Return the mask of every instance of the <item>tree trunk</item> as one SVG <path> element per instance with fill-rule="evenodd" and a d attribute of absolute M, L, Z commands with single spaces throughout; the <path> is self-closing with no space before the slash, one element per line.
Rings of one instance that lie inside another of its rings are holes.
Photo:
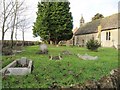
<path fill-rule="evenodd" d="M 55 42 L 55 44 L 56 46 L 59 42 L 57 39 Z"/>
<path fill-rule="evenodd" d="M 17 8 L 18 10 L 17 4 L 17 0 L 16 0 L 15 4 L 16 2 L 16 8 L 14 10 L 14 14 L 13 19 L 14 17 L 13 22 L 13 27 L 12 25 L 13 29 L 12 27 L 11 38 L 11 48 L 13 48 L 13 37 L 15 26 L 17 14 Z"/>
<path fill-rule="evenodd" d="M 16 30 L 15 34 L 16 44 L 15 46 L 17 46 L 17 24 L 16 26 Z M 17 17 L 17 19 L 18 19 L 18 18 Z"/>
<path fill-rule="evenodd" d="M 4 12 L 3 17 L 4 19 L 2 27 L 2 47 L 4 46 L 4 42 L 5 30 L 4 32 L 5 27 L 5 23 L 6 19 L 5 14 L 6 16 L 5 7 L 5 0 L 3 0 L 3 6 Z"/>
<path fill-rule="evenodd" d="M 11 34 L 11 48 L 13 48 L 13 38 L 14 30 L 13 32 L 14 29 L 14 27 L 12 31 Z"/>
<path fill-rule="evenodd" d="M 4 47 L 4 36 L 5 34 L 2 30 L 2 47 Z"/>
<path fill-rule="evenodd" d="M 46 41 L 49 43 L 47 44 L 50 44 L 50 40 Z"/>
<path fill-rule="evenodd" d="M 74 47 L 75 38 L 73 35 L 73 45 Z"/>
<path fill-rule="evenodd" d="M 24 31 L 23 29 L 22 34 L 23 37 L 22 46 L 24 46 Z"/>

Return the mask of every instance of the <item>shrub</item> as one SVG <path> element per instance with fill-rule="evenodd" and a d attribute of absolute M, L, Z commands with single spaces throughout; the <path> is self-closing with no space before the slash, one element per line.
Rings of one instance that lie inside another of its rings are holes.
<path fill-rule="evenodd" d="M 2 55 L 12 55 L 13 54 L 12 49 L 8 48 L 10 47 L 4 47 L 6 48 L 2 48 Z"/>
<path fill-rule="evenodd" d="M 36 45 L 40 45 L 42 43 L 38 41 L 37 41 L 33 43 Z"/>
<path fill-rule="evenodd" d="M 86 46 L 87 48 L 88 49 L 92 51 L 97 51 L 97 49 L 101 46 L 99 42 L 97 40 L 91 39 L 87 42 Z"/>

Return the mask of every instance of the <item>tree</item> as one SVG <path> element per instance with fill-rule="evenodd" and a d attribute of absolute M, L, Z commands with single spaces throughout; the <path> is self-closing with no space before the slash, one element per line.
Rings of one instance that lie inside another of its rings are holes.
<path fill-rule="evenodd" d="M 101 45 L 97 40 L 94 40 L 93 38 L 91 39 L 88 41 L 87 41 L 86 45 L 87 49 L 91 50 L 92 51 L 97 51 L 98 49 Z"/>
<path fill-rule="evenodd" d="M 20 23 L 23 22 L 23 19 L 20 18 L 20 16 L 24 11 L 25 13 L 26 7 L 24 5 L 24 1 L 26 0 L 19 0 L 21 1 L 15 0 L 2 0 L 1 8 L 2 8 L 0 11 L 0 17 L 1 15 L 0 20 L 1 24 L 0 22 L 2 29 L 1 27 L 2 31 L 1 29 L 2 33 L 2 46 L 4 46 L 4 39 L 5 33 L 9 30 L 11 30 L 11 49 L 13 46 L 13 37 L 15 28 L 17 28 Z M 20 19 L 18 23 L 17 19 Z"/>
<path fill-rule="evenodd" d="M 19 28 L 22 32 L 22 37 L 23 41 L 22 42 L 22 46 L 24 46 L 24 41 L 25 31 L 29 28 L 30 28 L 28 20 L 30 20 L 28 18 L 24 18 L 24 21 L 21 23 L 20 23 L 19 27 L 21 28 Z"/>
<path fill-rule="evenodd" d="M 104 18 L 105 17 L 101 14 L 98 13 L 95 15 L 94 16 L 92 19 L 92 21 L 98 19 Z"/>
<path fill-rule="evenodd" d="M 2 47 L 4 43 L 4 37 L 6 32 L 7 32 L 8 29 L 10 29 L 11 26 L 11 19 L 13 18 L 11 17 L 13 15 L 13 8 L 15 7 L 15 5 L 12 5 L 12 1 L 7 2 L 6 0 L 2 0 L 1 2 L 2 2 L 1 7 L 2 8 L 0 14 L 1 17 L 0 17 L 1 24 L 2 26 L 1 26 L 2 28 L 1 29 L 2 29 Z M 12 5 L 12 6 L 11 5 Z"/>
<path fill-rule="evenodd" d="M 70 3 L 68 2 L 40 2 L 42 3 L 38 3 L 38 9 L 36 21 L 34 24 L 33 29 L 33 34 L 36 35 L 36 33 L 45 40 L 49 41 L 47 42 L 51 41 L 55 44 L 57 44 L 62 40 L 67 40 L 71 39 L 73 34 L 72 31 L 73 26 L 72 24 L 73 20 L 71 19 L 73 19 L 70 11 L 70 6 L 69 8 Z"/>
<path fill-rule="evenodd" d="M 11 4 L 16 6 L 15 7 L 13 10 L 12 22 L 11 35 L 11 49 L 13 46 L 13 36 L 15 31 L 15 27 L 17 29 L 20 25 L 21 27 L 21 23 L 25 23 L 25 21 L 23 17 L 21 20 L 20 16 L 25 12 L 27 8 L 24 6 L 24 2 L 25 0 L 20 1 L 16 0 Z M 18 19 L 18 17 L 19 17 L 19 18 Z M 17 33 L 16 32 L 16 34 L 17 34 Z"/>
<path fill-rule="evenodd" d="M 13 46 L 13 37 L 15 26 L 17 17 L 17 13 L 19 8 L 18 6 L 18 2 L 19 1 L 15 0 L 15 4 L 14 2 L 12 2 L 12 6 L 15 5 L 15 7 L 13 11 L 13 17 L 12 15 L 13 20 L 12 23 L 11 36 L 11 49 Z"/>

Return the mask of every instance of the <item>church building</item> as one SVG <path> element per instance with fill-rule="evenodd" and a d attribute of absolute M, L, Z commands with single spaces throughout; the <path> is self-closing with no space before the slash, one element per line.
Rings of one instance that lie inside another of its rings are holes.
<path fill-rule="evenodd" d="M 83 16 L 81 17 L 80 22 L 80 26 L 76 32 L 74 34 L 74 45 L 81 46 L 86 46 L 86 42 L 91 39 L 94 38 L 92 39 L 98 40 L 101 44 L 102 47 L 114 47 L 118 49 L 120 49 L 120 39 L 118 39 L 118 34 L 120 34 L 119 26 L 120 27 L 118 24 L 120 21 L 118 17 L 118 14 L 113 14 L 113 15 L 100 19 L 94 20 L 90 22 L 87 23 L 86 24 L 84 19 Z"/>

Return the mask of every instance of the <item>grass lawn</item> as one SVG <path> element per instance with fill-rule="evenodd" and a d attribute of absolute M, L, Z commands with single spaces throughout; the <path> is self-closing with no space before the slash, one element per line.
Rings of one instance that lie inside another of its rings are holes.
<path fill-rule="evenodd" d="M 111 70 L 117 68 L 118 66 L 118 52 L 116 49 L 110 48 L 99 48 L 99 51 L 97 52 L 93 52 L 86 49 L 87 48 L 73 47 L 60 46 L 58 47 L 52 46 L 48 46 L 49 54 L 47 55 L 42 55 L 34 54 L 38 51 L 39 47 L 40 46 L 31 46 L 27 47 L 24 47 L 25 51 L 21 53 L 11 57 L 9 56 L 3 56 L 3 67 L 5 66 L 13 60 L 16 59 L 23 57 L 26 57 L 33 60 L 34 64 L 34 68 L 33 73 L 25 76 L 7 76 L 7 77 L 3 79 L 2 84 L 3 88 L 9 88 L 7 87 L 14 88 L 20 88 L 18 87 L 25 88 L 47 88 L 51 86 L 52 84 L 52 83 L 56 82 L 58 86 L 68 87 L 71 85 L 77 84 L 81 84 L 88 80 L 97 80 L 101 78 L 103 76 L 108 75 Z M 66 56 L 64 55 L 62 60 L 59 61 L 49 60 L 49 55 L 57 55 L 64 50 L 68 50 L 74 54 L 72 55 Z M 97 55 L 99 58 L 98 60 L 88 61 L 79 59 L 76 55 L 77 53 L 81 54 L 85 54 L 86 53 L 90 55 L 95 56 Z"/>

